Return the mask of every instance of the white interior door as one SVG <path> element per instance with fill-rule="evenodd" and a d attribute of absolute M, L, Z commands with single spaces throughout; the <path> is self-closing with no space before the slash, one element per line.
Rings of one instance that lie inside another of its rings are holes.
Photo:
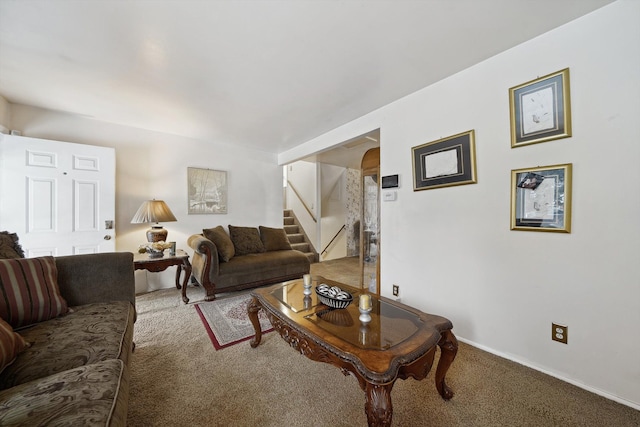
<path fill-rule="evenodd" d="M 7 135 L 0 135 L 0 229 L 17 233 L 27 257 L 50 255 L 54 256 L 115 251 L 115 150 L 110 148 Z"/>

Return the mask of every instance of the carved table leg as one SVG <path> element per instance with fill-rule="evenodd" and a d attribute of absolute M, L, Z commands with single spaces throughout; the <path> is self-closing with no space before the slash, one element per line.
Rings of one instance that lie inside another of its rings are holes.
<path fill-rule="evenodd" d="M 256 348 L 260 343 L 262 334 L 260 322 L 258 316 L 258 312 L 262 307 L 257 298 L 253 297 L 252 298 L 248 305 L 247 310 L 248 315 L 251 322 L 254 328 L 255 332 L 255 337 L 251 339 L 250 344 L 252 348 Z"/>
<path fill-rule="evenodd" d="M 178 265 L 176 270 L 175 283 L 177 289 L 181 289 L 181 286 L 179 282 L 180 277 L 182 269 L 182 265 Z"/>
<path fill-rule="evenodd" d="M 393 411 L 390 392 L 394 384 L 393 382 L 388 384 L 379 385 L 366 383 L 364 389 L 366 395 L 365 412 L 366 413 L 369 427 L 380 427 L 391 426 L 392 422 L 392 415 Z"/>
<path fill-rule="evenodd" d="M 182 286 L 182 299 L 185 304 L 189 303 L 189 299 L 186 294 L 187 288 L 188 283 L 191 276 L 192 270 L 191 264 L 189 263 L 188 259 L 184 259 L 183 265 L 178 265 L 178 272 L 176 278 L 176 283 L 179 287 L 178 281 L 180 272 L 184 266 L 185 275 Z"/>
<path fill-rule="evenodd" d="M 449 368 L 456 356 L 458 348 L 458 343 L 456 337 L 449 329 L 443 333 L 438 345 L 441 351 L 441 355 L 436 372 L 436 388 L 443 399 L 448 400 L 452 398 L 454 394 L 452 390 L 445 384 L 445 377 Z"/>

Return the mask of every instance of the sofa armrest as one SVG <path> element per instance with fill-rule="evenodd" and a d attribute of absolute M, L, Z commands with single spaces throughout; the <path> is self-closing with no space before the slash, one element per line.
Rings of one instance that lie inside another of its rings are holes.
<path fill-rule="evenodd" d="M 61 294 L 70 306 L 112 301 L 129 301 L 135 308 L 135 287 L 133 254 L 129 252 L 87 254 L 55 257 L 58 274 L 58 283 Z"/>
<path fill-rule="evenodd" d="M 200 234 L 196 234 L 189 237 L 187 241 L 188 246 L 194 251 L 192 259 L 192 276 L 197 280 L 200 285 L 207 287 L 219 273 L 219 264 L 218 251 L 216 245 L 210 240 Z"/>

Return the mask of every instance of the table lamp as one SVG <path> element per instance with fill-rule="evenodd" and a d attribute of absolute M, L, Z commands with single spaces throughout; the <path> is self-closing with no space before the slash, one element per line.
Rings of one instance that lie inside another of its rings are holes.
<path fill-rule="evenodd" d="M 154 200 L 156 199 L 143 202 L 131 221 L 132 224 L 149 223 L 155 223 L 146 233 L 148 242 L 166 241 L 168 233 L 169 232 L 157 223 L 162 222 L 168 222 L 177 221 L 177 220 L 166 203 L 162 200 Z"/>

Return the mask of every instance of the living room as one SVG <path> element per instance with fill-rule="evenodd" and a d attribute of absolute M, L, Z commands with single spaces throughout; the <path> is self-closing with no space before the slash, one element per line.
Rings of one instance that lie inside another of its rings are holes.
<path fill-rule="evenodd" d="M 640 195 L 629 183 L 639 182 L 640 92 L 640 3 L 634 0 L 618 0 L 460 71 L 335 128 L 275 153 L 225 140 L 203 141 L 176 133 L 145 130 L 134 124 L 115 124 L 66 111 L 62 93 L 58 111 L 15 102 L 0 89 L 0 124 L 6 130 L 17 130 L 24 136 L 116 148 L 116 250 L 135 251 L 144 235 L 144 226 L 129 224 L 143 199 L 164 198 L 179 219 L 169 226 L 170 239 L 186 250 L 186 238 L 199 229 L 221 225 L 282 226 L 282 166 L 380 128 L 381 174 L 401 177 L 396 201 L 381 202 L 381 295 L 392 296 L 392 285 L 399 285 L 402 300 L 424 311 L 449 317 L 460 341 L 570 383 L 639 411 L 640 407 L 640 334 L 640 273 L 637 266 L 640 255 Z M 572 163 L 573 169 L 571 233 L 524 232 L 510 229 L 511 171 L 515 169 Z M 510 147 L 509 89 L 523 83 L 569 67 L 573 136 L 517 148 Z M 413 191 L 411 148 L 471 129 L 475 130 L 477 183 L 423 191 Z M 229 214 L 223 216 L 186 214 L 186 167 L 201 167 L 228 171 Z M 172 287 L 172 274 L 140 278 L 147 290 Z M 571 332 L 566 345 L 551 340 L 551 323 L 567 324 Z M 163 113 L 163 120 L 192 111 L 177 104 Z"/>

